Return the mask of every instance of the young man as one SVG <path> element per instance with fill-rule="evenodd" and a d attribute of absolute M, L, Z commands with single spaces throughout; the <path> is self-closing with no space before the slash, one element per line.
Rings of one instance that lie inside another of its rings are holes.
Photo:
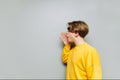
<path fill-rule="evenodd" d="M 75 79 L 102 79 L 102 73 L 101 69 L 100 60 L 97 50 L 86 42 L 84 40 L 85 36 L 87 35 L 89 31 L 88 26 L 84 21 L 72 21 L 74 22 L 69 22 L 68 25 L 68 32 L 62 32 L 61 34 L 61 38 L 64 44 L 65 44 L 62 54 L 62 58 L 63 64 L 64 62 L 67 66 L 66 73 L 66 79 L 70 80 Z"/>

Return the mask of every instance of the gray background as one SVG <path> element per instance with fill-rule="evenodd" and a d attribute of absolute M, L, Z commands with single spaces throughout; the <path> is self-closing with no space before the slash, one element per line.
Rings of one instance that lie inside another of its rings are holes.
<path fill-rule="evenodd" d="M 75 20 L 83 20 L 87 22 L 90 28 L 90 32 L 88 36 L 86 37 L 86 41 L 97 49 L 101 58 L 101 61 L 103 73 L 103 78 L 112 78 L 110 79 L 116 78 L 120 78 L 120 68 L 119 70 L 120 64 L 119 65 L 120 57 L 119 59 L 120 53 L 120 35 L 119 37 L 120 31 L 120 4 L 120 0 L 0 0 L 0 78 L 26 78 L 55 79 L 65 79 L 65 69 L 66 67 L 62 64 L 61 57 L 62 47 L 63 49 L 62 43 L 60 38 L 60 34 L 62 31 L 66 31 L 67 23 L 67 22 Z"/>

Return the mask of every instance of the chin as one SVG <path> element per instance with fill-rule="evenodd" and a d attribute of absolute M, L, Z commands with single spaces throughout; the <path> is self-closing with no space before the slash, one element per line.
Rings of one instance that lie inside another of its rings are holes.
<path fill-rule="evenodd" d="M 70 42 L 68 43 L 73 43 L 73 41 L 71 40 L 67 40 Z"/>

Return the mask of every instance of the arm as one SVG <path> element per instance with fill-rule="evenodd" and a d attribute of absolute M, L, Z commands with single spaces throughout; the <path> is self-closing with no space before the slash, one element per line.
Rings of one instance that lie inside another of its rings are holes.
<path fill-rule="evenodd" d="M 67 36 L 67 33 L 63 32 L 61 34 L 61 38 L 64 44 L 65 44 L 64 48 L 62 52 L 62 59 L 63 63 L 67 63 L 69 52 L 70 54 L 70 47 Z"/>
<path fill-rule="evenodd" d="M 87 65 L 86 70 L 88 79 L 102 79 L 102 72 L 100 62 L 100 58 L 97 51 L 94 49 L 88 53 L 87 59 L 86 63 L 87 61 Z"/>
<path fill-rule="evenodd" d="M 63 63 L 65 63 L 66 65 L 68 58 L 68 57 L 71 51 L 70 50 L 70 45 L 65 45 L 62 52 L 62 59 Z"/>

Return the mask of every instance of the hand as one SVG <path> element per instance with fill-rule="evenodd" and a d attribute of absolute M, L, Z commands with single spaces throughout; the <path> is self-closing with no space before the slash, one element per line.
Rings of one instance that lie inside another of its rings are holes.
<path fill-rule="evenodd" d="M 73 42 L 77 45 L 82 44 L 84 43 L 84 39 L 82 37 L 78 36 L 79 34 L 77 32 L 77 34 L 69 32 L 67 34 L 68 40 Z"/>
<path fill-rule="evenodd" d="M 74 33 L 68 32 L 67 35 L 69 43 L 70 42 L 74 42 L 76 38 L 76 34 Z"/>
<path fill-rule="evenodd" d="M 65 45 L 69 44 L 67 36 L 67 32 L 62 32 L 61 34 L 61 38 L 62 40 Z"/>

